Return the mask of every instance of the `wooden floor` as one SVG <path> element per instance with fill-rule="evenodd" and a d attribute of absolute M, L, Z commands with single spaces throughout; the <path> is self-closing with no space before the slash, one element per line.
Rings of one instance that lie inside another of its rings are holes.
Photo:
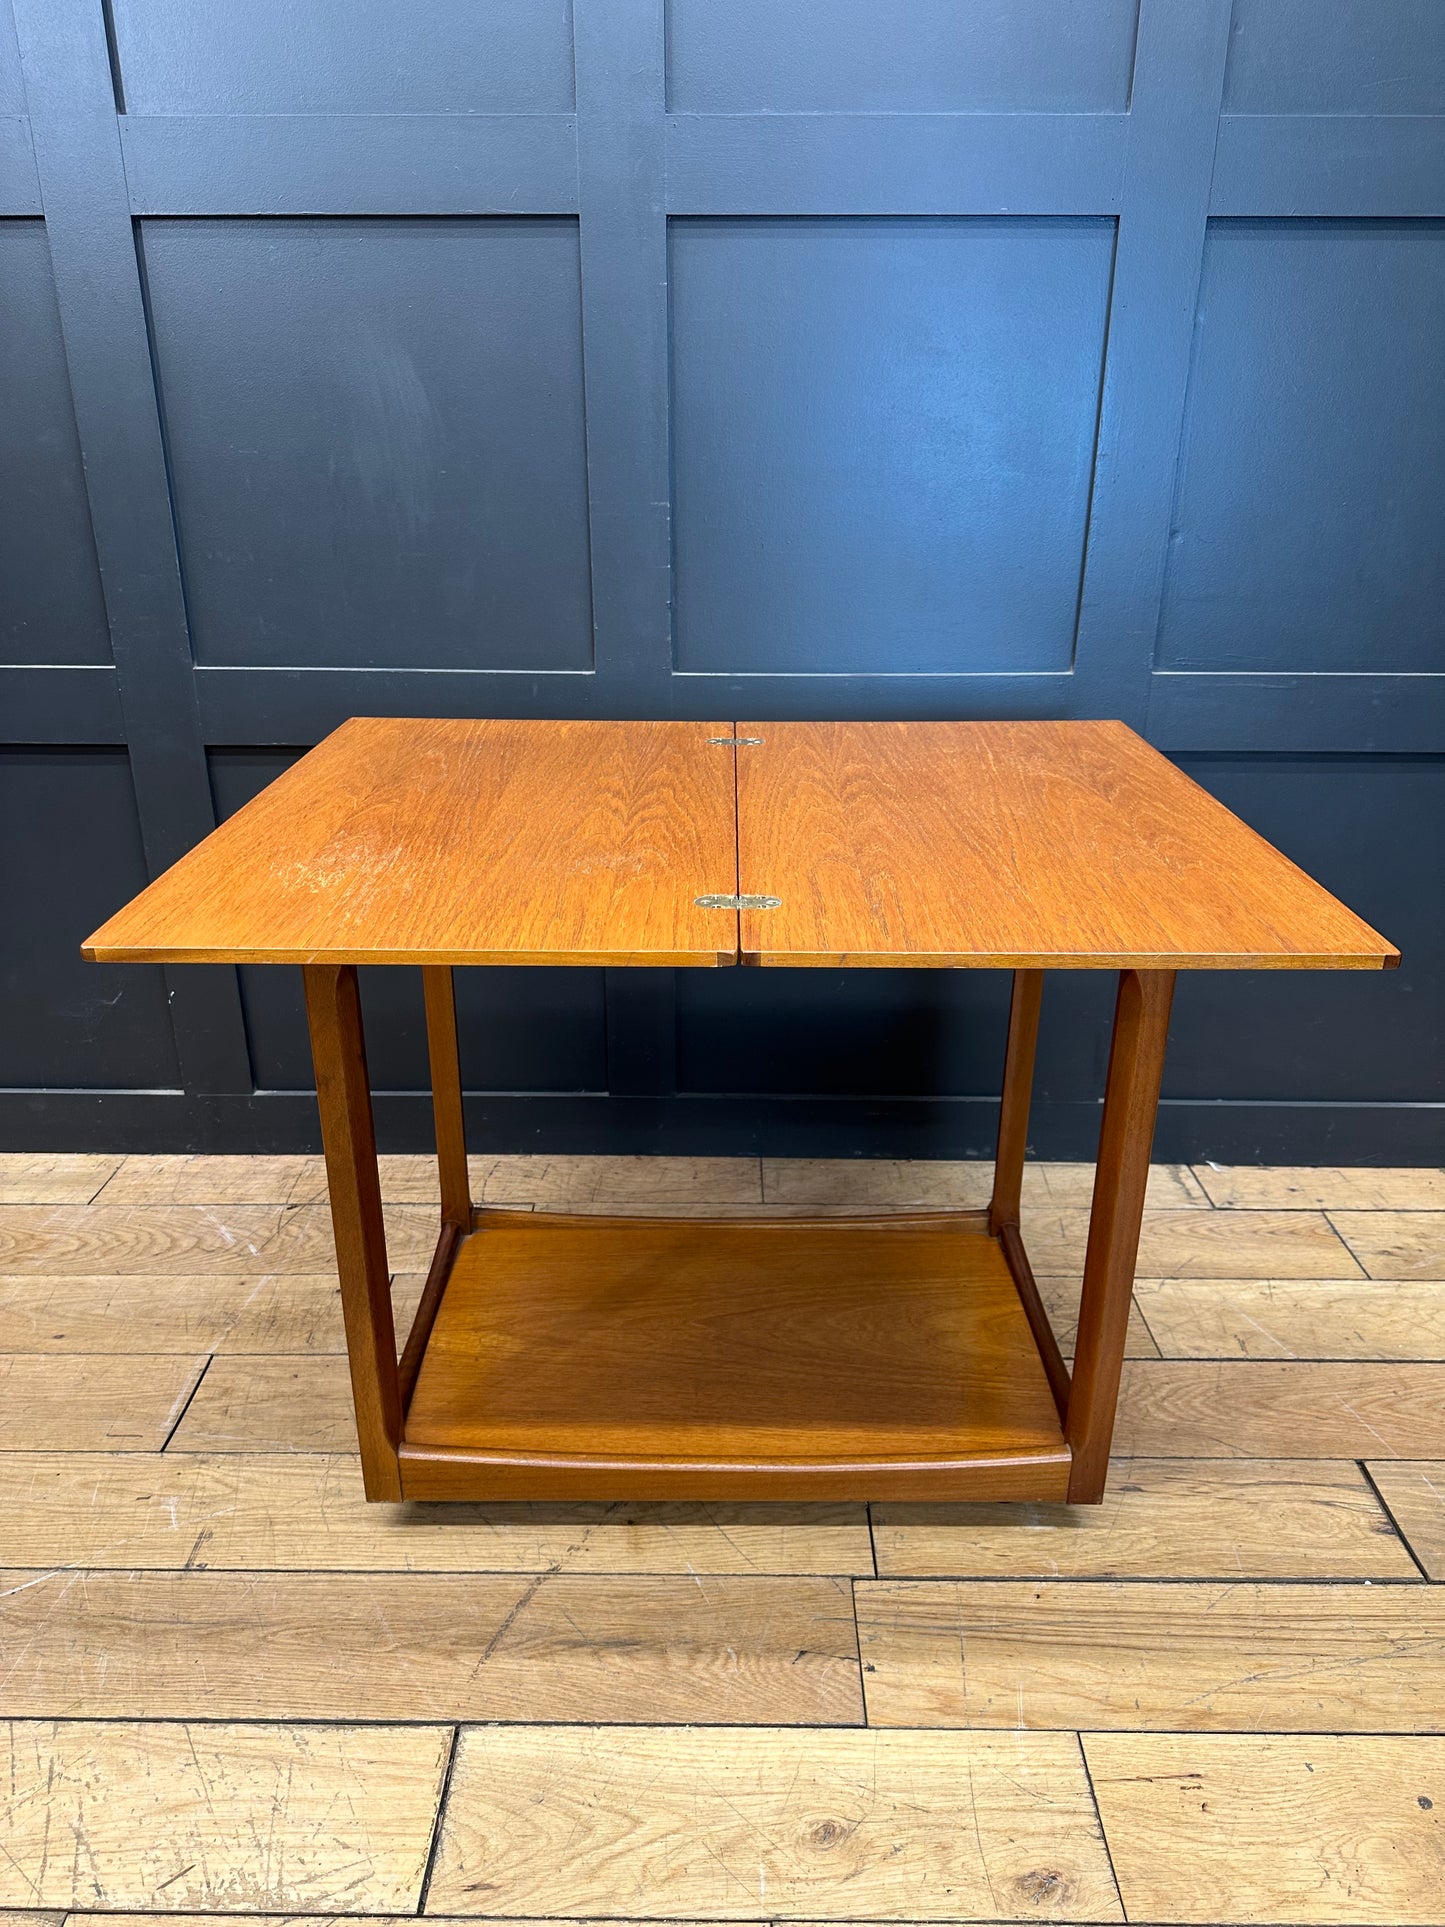
<path fill-rule="evenodd" d="M 0 1927 L 76 1914 L 433 1916 L 531 1920 L 1445 1923 L 1445 1172 L 1158 1168 L 1154 1171 L 1113 1478 L 1103 1507 L 739 1506 L 365 1506 L 352 1451 L 342 1333 L 319 1161 L 10 1156 L 0 1159 L 0 1692 L 10 1758 L 0 1771 Z M 475 1162 L 477 1198 L 518 1208 L 687 1210 L 981 1204 L 989 1176 L 980 1166 L 492 1158 Z M 1064 1337 L 1083 1249 L 1090 1171 L 1057 1164 L 1028 1171 L 1024 1233 Z M 433 1178 L 425 1160 L 382 1161 L 402 1327 L 433 1241 Z"/>

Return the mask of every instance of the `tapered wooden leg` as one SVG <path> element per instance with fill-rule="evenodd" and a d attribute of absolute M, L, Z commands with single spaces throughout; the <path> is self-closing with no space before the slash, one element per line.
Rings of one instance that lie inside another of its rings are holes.
<path fill-rule="evenodd" d="M 1174 983 L 1173 971 L 1123 971 L 1120 976 L 1095 1179 L 1066 1433 L 1073 1455 L 1069 1499 L 1089 1504 L 1102 1498 L 1107 1472 Z"/>
<path fill-rule="evenodd" d="M 310 965 L 303 972 L 355 1410 L 367 1499 L 401 1499 L 398 1447 L 401 1427 L 395 1339 L 372 1113 L 356 974 L 352 966 Z"/>
<path fill-rule="evenodd" d="M 1003 1225 L 1020 1223 L 1021 1191 L 1044 973 L 1038 970 L 1015 970 L 1014 975 L 1007 1041 L 993 1189 L 989 1216 L 990 1230 L 997 1236 Z"/>
<path fill-rule="evenodd" d="M 469 1233 L 472 1219 L 456 1023 L 453 974 L 449 966 L 435 966 L 422 969 L 436 1139 L 441 1190 L 442 1221 Z"/>

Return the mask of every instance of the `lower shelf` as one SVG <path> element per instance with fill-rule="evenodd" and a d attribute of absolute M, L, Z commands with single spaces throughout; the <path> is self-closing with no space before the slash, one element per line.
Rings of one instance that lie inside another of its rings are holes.
<path fill-rule="evenodd" d="M 400 1456 L 404 1496 L 431 1499 L 1063 1499 L 1071 1461 L 1043 1363 L 1002 1249 L 975 1214 L 793 1219 L 650 1219 L 483 1212 L 457 1249 L 411 1392 Z"/>

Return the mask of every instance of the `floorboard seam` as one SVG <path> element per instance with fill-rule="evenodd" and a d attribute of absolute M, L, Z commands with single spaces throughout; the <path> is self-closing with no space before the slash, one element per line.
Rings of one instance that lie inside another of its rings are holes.
<path fill-rule="evenodd" d="M 184 1420 L 217 1354 L 207 1353 L 205 1362 L 192 1388 L 175 1420 L 158 1450 L 158 1455 L 166 1452 Z"/>
<path fill-rule="evenodd" d="M 1075 1730 L 1074 1734 L 1099 1833 L 1119 1907 L 1121 1921 L 1128 1923 L 1129 1915 L 1123 1894 L 1087 1757 L 1082 1731 Z"/>
<path fill-rule="evenodd" d="M 452 1724 L 450 1741 L 438 1799 L 430 1846 L 419 1889 L 416 1915 L 421 1917 L 425 1913 L 432 1877 L 442 1841 L 442 1835 L 461 1730 L 460 1722 Z"/>
<path fill-rule="evenodd" d="M 1366 1461 L 1360 1459 L 1357 1463 L 1362 1476 L 1381 1509 L 1395 1536 L 1427 1584 L 1435 1583 L 1396 1518 L 1383 1492 L 1374 1478 Z"/>

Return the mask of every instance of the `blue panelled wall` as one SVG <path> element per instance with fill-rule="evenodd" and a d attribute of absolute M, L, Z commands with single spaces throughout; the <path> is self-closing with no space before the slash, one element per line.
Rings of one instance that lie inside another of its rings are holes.
<path fill-rule="evenodd" d="M 1435 1163 L 1442 1157 L 1442 958 L 1445 936 L 1445 10 L 1436 0 L 367 0 L 18 0 L 0 15 L 0 856 L 4 901 L 0 1141 L 13 1148 L 289 1149 L 315 1140 L 299 985 L 287 971 L 104 969 L 80 963 L 79 938 L 346 715 L 1123 717 L 1403 947 L 1395 976 L 1193 976 L 1180 984 L 1159 1141 L 1167 1156 Z M 958 1155 L 990 1148 L 1007 985 L 995 974 L 467 972 L 459 985 L 472 1132 L 477 1148 Z M 1046 1001 L 1034 1143 L 1046 1155 L 1090 1154 L 1111 985 L 1078 973 L 1053 979 Z M 398 1149 L 427 1143 L 420 988 L 408 973 L 373 971 L 365 987 L 382 1139 Z"/>

